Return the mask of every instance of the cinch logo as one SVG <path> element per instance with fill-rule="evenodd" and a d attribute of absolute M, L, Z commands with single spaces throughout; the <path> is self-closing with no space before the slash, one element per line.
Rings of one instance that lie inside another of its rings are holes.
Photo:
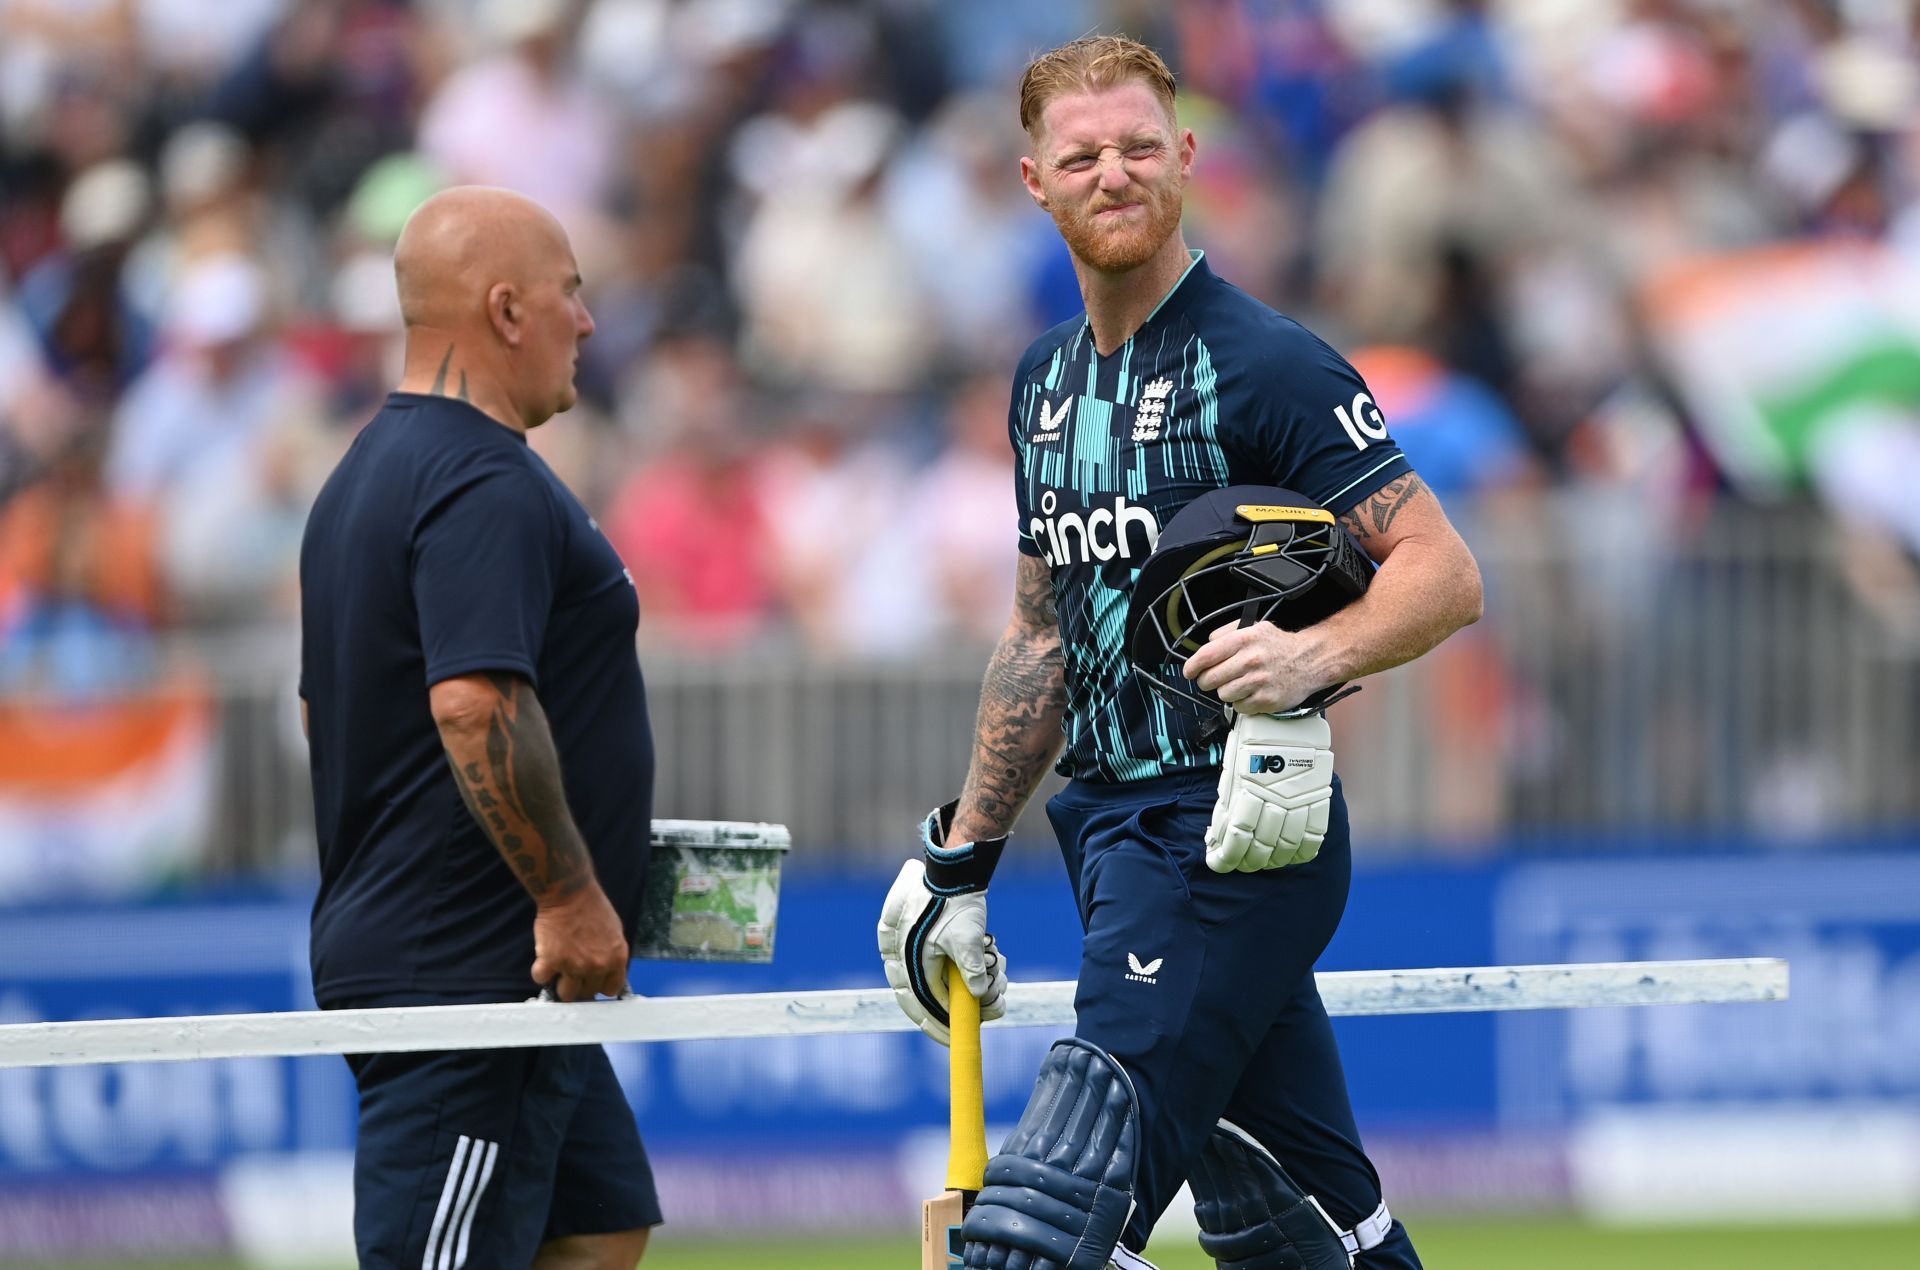
<path fill-rule="evenodd" d="M 1056 515 L 1059 502 L 1057 491 L 1046 489 L 1039 500 L 1040 515 L 1029 520 L 1029 531 L 1050 566 L 1134 558 L 1136 543 L 1143 543 L 1142 557 L 1154 550 L 1160 530 L 1151 510 L 1130 504 L 1124 495 L 1116 496 L 1112 509 L 1098 508 L 1085 514 L 1074 512 Z M 1129 531 L 1136 527 L 1144 533 L 1136 535 Z"/>
<path fill-rule="evenodd" d="M 1124 976 L 1126 980 L 1150 984 L 1157 983 L 1156 975 L 1164 962 L 1164 958 L 1158 958 L 1143 964 L 1134 953 L 1128 952 L 1127 959 L 1129 970 Z"/>

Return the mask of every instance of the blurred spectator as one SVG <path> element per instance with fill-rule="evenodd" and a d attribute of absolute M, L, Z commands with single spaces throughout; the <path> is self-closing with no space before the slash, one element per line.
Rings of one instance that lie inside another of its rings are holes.
<path fill-rule="evenodd" d="M 203 83 L 247 54 L 288 10 L 297 7 L 296 0 L 221 0 L 217 18 L 210 20 L 207 7 L 196 0 L 136 0 L 135 8 L 141 47 L 148 65 L 162 83 Z"/>
<path fill-rule="evenodd" d="M 988 372 L 969 377 L 950 401 L 946 422 L 946 443 L 936 460 L 920 473 L 907 496 L 907 506 L 921 509 L 920 568 L 930 574 L 938 627 L 928 638 L 975 646 L 987 646 L 999 638 L 1011 613 L 1016 561 L 1017 514 L 1007 418 L 1007 387 L 1003 374 Z"/>
<path fill-rule="evenodd" d="M 367 249 L 351 256 L 336 269 L 329 297 L 329 323 L 310 335 L 307 362 L 321 373 L 327 390 L 326 413 L 334 423 L 356 425 L 370 416 L 400 375 L 403 350 L 401 316 L 390 257 Z"/>
<path fill-rule="evenodd" d="M 59 225 L 63 246 L 41 259 L 23 278 L 15 302 L 43 345 L 49 369 L 79 397 L 94 402 L 107 404 L 144 369 L 150 352 L 151 328 L 126 279 L 127 256 L 147 219 L 151 204 L 150 184 L 143 170 L 130 161 L 117 159 L 93 165 L 74 179 L 62 201 Z"/>
<path fill-rule="evenodd" d="M 584 255 L 588 255 L 611 176 L 610 165 L 617 136 L 614 117 L 606 102 L 571 73 L 572 10 L 565 0 L 481 0 L 474 15 L 488 54 L 453 73 L 429 101 L 419 123 L 419 150 L 455 184 L 470 183 L 502 186 L 523 192 L 554 212 Z"/>
<path fill-rule="evenodd" d="M 129 137 L 124 102 L 109 88 L 113 81 L 131 82 L 137 70 L 133 0 L 12 0 L 0 6 L 0 271 L 17 280 L 33 263 L 59 245 L 58 207 L 64 181 L 71 172 L 122 153 Z"/>
<path fill-rule="evenodd" d="M 627 565 L 647 620 L 674 641 L 689 641 L 704 649 L 727 649 L 764 631 L 773 612 L 769 533 L 744 418 L 747 403 L 730 347 L 697 335 L 665 341 L 656 347 L 636 413 L 639 427 L 655 427 L 664 435 L 639 442 L 647 456 L 615 495 L 606 524 L 609 537 Z"/>
<path fill-rule="evenodd" d="M 737 139 L 732 160 L 737 179 L 759 199 L 743 234 L 735 274 L 750 365 L 777 382 L 812 382 L 845 392 L 911 391 L 922 383 L 936 349 L 926 304 L 917 284 L 913 259 L 883 214 L 878 195 L 883 166 L 903 123 L 892 109 L 871 101 L 840 101 L 814 114 L 773 114 L 748 122 Z"/>
<path fill-rule="evenodd" d="M 0 693 L 32 693 L 65 702 L 93 701 L 145 685 L 153 672 L 152 632 L 163 614 L 160 582 L 154 560 L 151 517 L 137 505 L 115 498 L 101 486 L 98 453 L 76 451 L 64 456 L 32 491 L 0 511 Z"/>
<path fill-rule="evenodd" d="M 800 635 L 817 651 L 837 656 L 902 657 L 921 651 L 936 625 L 933 574 L 920 543 L 931 519 L 948 516 L 948 509 L 914 504 L 910 488 L 910 471 L 896 447 L 876 435 L 871 403 L 852 398 L 823 396 L 800 406 L 780 443 L 769 451 L 759 470 L 776 586 Z"/>
<path fill-rule="evenodd" d="M 931 4 L 931 19 L 941 27 L 949 74 L 959 90 L 1001 89 L 1017 81 L 1028 60 L 1038 51 L 1062 44 L 1094 29 L 1101 21 L 1100 5 L 1086 0 L 1062 0 L 1036 5 L 1025 0 L 976 0 L 966 4 Z M 1006 113 L 1018 120 L 1010 95 L 1006 99 Z"/>
<path fill-rule="evenodd" d="M 79 437 L 83 415 L 75 398 L 47 371 L 42 351 L 30 330 L 0 290 L 0 510 L 18 493 L 41 475 Z"/>
<path fill-rule="evenodd" d="M 1478 98 L 1473 81 L 1459 76 L 1422 84 L 1419 95 L 1384 108 L 1355 130 L 1335 158 L 1322 203 L 1316 237 L 1324 293 L 1347 332 L 1359 339 L 1424 343 L 1447 338 L 1453 318 L 1464 315 L 1487 342 L 1503 342 L 1504 324 L 1470 306 L 1496 304 L 1509 260 L 1550 244 L 1574 226 L 1574 190 L 1552 139 L 1525 117 L 1495 108 Z M 1507 379 L 1508 354 L 1482 347 L 1479 369 Z"/>
<path fill-rule="evenodd" d="M 928 317 L 940 333 L 944 358 L 952 363 L 1013 363 L 1039 327 L 1028 306 L 1027 281 L 1036 265 L 1034 248 L 1045 240 L 1032 230 L 1046 220 L 1017 180 L 1018 160 L 1025 147 L 1014 113 L 1003 99 L 981 95 L 952 98 L 888 167 L 880 198 L 890 231 L 911 256 L 912 276 L 923 293 Z"/>
<path fill-rule="evenodd" d="M 1378 345 L 1356 350 L 1348 357 L 1367 384 L 1390 424 L 1393 436 L 1424 481 L 1444 503 L 1535 485 L 1541 477 L 1523 429 L 1504 402 L 1484 385 L 1417 349 Z"/>
<path fill-rule="evenodd" d="M 171 135 L 162 150 L 159 164 L 161 221 L 136 249 L 129 266 L 144 311 L 151 318 L 158 318 L 165 294 L 176 276 L 195 259 L 218 254 L 253 254 L 261 248 L 262 214 L 246 185 L 251 154 L 241 135 L 223 125 L 204 121 L 187 125 Z"/>
<path fill-rule="evenodd" d="M 1389 422 L 1394 437 L 1418 473 L 1455 516 L 1462 535 L 1482 559 L 1504 558 L 1513 539 L 1537 534 L 1544 514 L 1545 475 L 1523 428 L 1497 393 L 1422 350 L 1378 345 L 1357 350 L 1350 356 Z M 1527 686 L 1517 681 L 1499 629 L 1482 623 L 1456 633 L 1429 655 L 1426 726 L 1431 742 L 1422 749 L 1433 795 L 1429 811 L 1431 831 L 1442 838 L 1466 844 L 1484 843 L 1507 818 L 1506 789 L 1530 758 L 1519 752 L 1524 713 L 1534 705 Z M 1361 696 L 1353 712 L 1364 719 L 1379 703 Z M 1507 598 L 1496 594 L 1489 601 L 1497 606 Z"/>
<path fill-rule="evenodd" d="M 1256 135 L 1217 104 L 1201 98 L 1182 109 L 1188 122 L 1207 136 L 1207 162 L 1197 165 L 1186 199 L 1186 222 L 1191 241 L 1204 244 L 1212 268 L 1268 304 L 1286 308 L 1292 298 L 1288 291 L 1303 262 L 1306 228 L 1294 189 L 1269 157 Z"/>
<path fill-rule="evenodd" d="M 1336 30 L 1328 7 L 1319 5 L 1274 5 L 1241 0 L 1210 0 L 1177 8 L 1183 95 L 1220 101 L 1272 155 L 1275 164 L 1301 185 L 1317 190 L 1339 139 L 1366 105 L 1366 68 Z"/>
<path fill-rule="evenodd" d="M 118 414 L 106 471 L 114 495 L 145 501 L 162 509 L 162 556 L 171 586 L 184 608 L 204 616 L 245 617 L 264 602 L 278 609 L 288 600 L 289 573 L 312 489 L 300 485 L 297 447 L 317 431 L 318 411 L 313 385 L 273 336 L 264 274 L 256 261 L 225 254 L 191 264 L 168 300 L 165 352 L 129 391 Z"/>
<path fill-rule="evenodd" d="M 409 215 L 444 184 L 439 174 L 415 154 L 392 154 L 368 168 L 348 199 L 335 240 L 335 264 L 327 284 L 325 310 L 291 332 L 301 359 L 321 381 L 325 397 L 324 411 L 333 430 L 352 432 L 370 417 L 398 378 L 404 343 L 391 249 Z"/>
<path fill-rule="evenodd" d="M 776 42 L 792 6 L 785 0 L 593 0 L 582 23 L 578 52 L 587 78 L 632 114 L 648 120 L 680 116 L 712 106 L 721 89 L 717 82 L 725 65 Z"/>
<path fill-rule="evenodd" d="M 573 230 L 599 334 L 582 350 L 582 406 L 532 437 L 631 563 L 651 635 L 696 630 L 716 649 L 791 640 L 820 655 L 897 657 L 994 638 L 1006 614 L 1010 540 L 1005 377 L 1028 340 L 1081 308 L 1066 250 L 1019 184 L 1015 81 L 1030 52 L 1094 29 L 1125 29 L 1160 43 L 1180 77 L 1180 114 L 1200 135 L 1187 232 L 1237 283 L 1324 329 L 1362 367 L 1401 444 L 1478 544 L 1506 551 L 1504 590 L 1566 615 L 1573 672 L 1543 675 L 1490 619 L 1436 659 L 1432 768 L 1448 772 L 1434 824 L 1469 830 L 1521 815 L 1579 764 L 1624 783 L 1638 760 L 1591 696 L 1589 673 L 1638 674 L 1644 630 L 1694 621 L 1696 586 L 1671 566 L 1720 502 L 1808 501 L 1848 534 L 1853 599 L 1895 631 L 1920 628 L 1920 526 L 1901 482 L 1920 432 L 1913 270 L 1920 257 L 1920 78 L 1913 4 L 1619 0 L 1614 3 L 1067 0 L 879 0 L 0 0 L 0 517 L 6 674 L 112 684 L 103 635 L 283 620 L 305 500 L 394 378 L 393 236 L 420 199 L 452 180 L 509 184 L 555 207 Z M 1673 690 L 1646 730 L 1675 787 L 1713 775 L 1721 741 L 1687 718 L 1705 698 Z M 146 572 L 132 608 L 98 585 L 105 554 Z M 1554 546 L 1557 580 L 1528 555 L 1540 534 Z"/>

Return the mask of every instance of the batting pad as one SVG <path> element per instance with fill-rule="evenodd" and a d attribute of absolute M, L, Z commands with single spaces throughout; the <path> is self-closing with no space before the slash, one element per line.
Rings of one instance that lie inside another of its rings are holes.
<path fill-rule="evenodd" d="M 1056 1042 L 1043 1063 L 1025 1114 L 987 1168 L 984 1187 L 963 1226 L 968 1270 L 1104 1270 L 1130 1211 L 1138 1144 L 1138 1109 L 1131 1080 L 1117 1062 L 1098 1047 L 1075 1037 Z"/>

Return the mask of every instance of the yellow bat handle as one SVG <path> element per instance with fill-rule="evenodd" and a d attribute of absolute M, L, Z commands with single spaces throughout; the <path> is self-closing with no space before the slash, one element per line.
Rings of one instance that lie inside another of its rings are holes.
<path fill-rule="evenodd" d="M 948 972 L 950 1032 L 950 1146 L 947 1185 L 951 1189 L 976 1192 L 982 1188 L 987 1157 L 985 1134 L 981 1057 L 980 1006 L 965 985 L 960 969 L 949 961 Z"/>

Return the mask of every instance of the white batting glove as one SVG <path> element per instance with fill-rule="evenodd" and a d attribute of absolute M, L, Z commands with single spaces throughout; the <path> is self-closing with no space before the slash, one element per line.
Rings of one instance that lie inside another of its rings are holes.
<path fill-rule="evenodd" d="M 927 1035 L 942 1045 L 949 1045 L 947 963 L 957 964 L 970 992 L 979 1000 L 983 1021 L 1005 1015 L 1006 964 L 986 926 L 986 884 L 1005 844 L 1004 837 L 976 844 L 945 845 L 944 831 L 952 816 L 953 803 L 930 814 L 922 830 L 924 858 L 906 861 L 887 894 L 878 926 L 878 943 L 888 981 L 903 1012 Z"/>
<path fill-rule="evenodd" d="M 1316 857 L 1330 824 L 1334 759 L 1330 726 L 1323 715 L 1288 718 L 1266 715 L 1237 714 L 1226 744 L 1215 810 L 1205 837 L 1207 865 L 1216 872 L 1251 872 L 1303 863 Z"/>

